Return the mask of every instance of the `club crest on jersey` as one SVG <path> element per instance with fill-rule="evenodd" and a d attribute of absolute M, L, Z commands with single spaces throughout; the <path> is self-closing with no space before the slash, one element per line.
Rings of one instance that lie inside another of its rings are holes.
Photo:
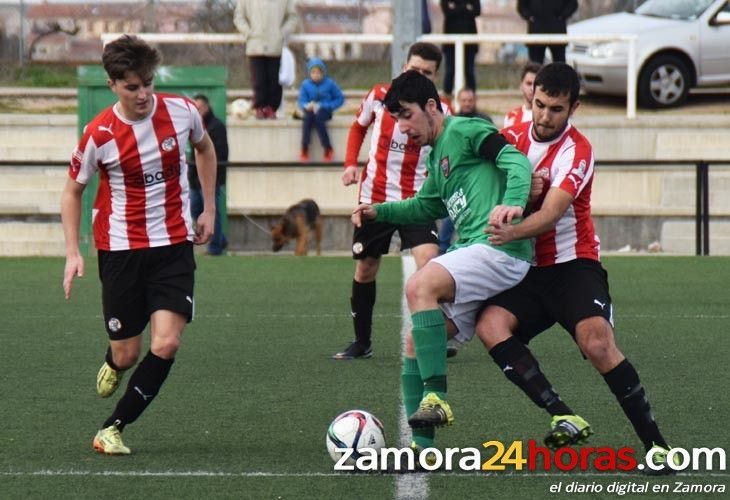
<path fill-rule="evenodd" d="M 170 152 L 174 150 L 176 146 L 176 140 L 175 138 L 171 136 L 163 140 L 161 144 L 162 149 L 167 152 Z"/>
<path fill-rule="evenodd" d="M 439 164 L 445 178 L 450 174 L 450 167 L 448 155 L 440 160 Z"/>

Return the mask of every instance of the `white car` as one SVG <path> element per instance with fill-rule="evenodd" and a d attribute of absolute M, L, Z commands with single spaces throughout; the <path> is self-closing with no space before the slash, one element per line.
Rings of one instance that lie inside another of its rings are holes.
<path fill-rule="evenodd" d="M 568 34 L 637 34 L 637 65 L 639 69 L 637 95 L 640 104 L 649 107 L 660 108 L 676 106 L 682 103 L 692 87 L 730 83 L 730 0 L 648 0 L 632 13 L 619 13 L 601 16 L 572 24 L 568 28 Z M 575 42 L 568 45 L 565 58 L 580 74 L 584 90 L 589 93 L 625 95 L 626 89 L 628 42 L 607 42 L 597 43 Z"/>

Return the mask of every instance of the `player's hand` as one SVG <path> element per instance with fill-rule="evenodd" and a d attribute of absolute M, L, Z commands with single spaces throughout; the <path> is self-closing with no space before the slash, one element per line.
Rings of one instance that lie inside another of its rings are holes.
<path fill-rule="evenodd" d="M 351 218 L 353 224 L 357 227 L 361 227 L 364 220 L 369 220 L 373 219 L 377 216 L 377 212 L 376 208 L 371 205 L 367 204 L 359 204 L 353 212 Z"/>
<path fill-rule="evenodd" d="M 517 206 L 498 205 L 494 207 L 488 220 L 489 226 L 497 226 L 503 224 L 511 224 L 513 218 L 521 217 L 524 211 L 523 207 Z"/>
<path fill-rule="evenodd" d="M 195 234 L 193 241 L 195 245 L 201 245 L 208 242 L 213 234 L 215 218 L 215 211 L 203 211 L 198 218 L 196 223 Z"/>
<path fill-rule="evenodd" d="M 531 177 L 531 185 L 529 197 L 528 199 L 529 203 L 534 203 L 539 199 L 543 192 L 546 183 L 546 179 L 539 173 L 533 173 Z"/>
<path fill-rule="evenodd" d="M 493 246 L 500 246 L 514 240 L 514 225 L 510 224 L 500 224 L 498 225 L 490 225 L 483 231 L 489 235 L 488 240 Z"/>
<path fill-rule="evenodd" d="M 341 178 L 344 186 L 348 186 L 353 184 L 357 184 L 358 180 L 357 179 L 357 166 L 347 166 L 344 171 Z"/>
<path fill-rule="evenodd" d="M 73 278 L 77 276 L 80 278 L 84 276 L 84 261 L 82 256 L 78 254 L 67 255 L 64 272 L 63 287 L 66 301 L 70 298 L 71 294 Z"/>

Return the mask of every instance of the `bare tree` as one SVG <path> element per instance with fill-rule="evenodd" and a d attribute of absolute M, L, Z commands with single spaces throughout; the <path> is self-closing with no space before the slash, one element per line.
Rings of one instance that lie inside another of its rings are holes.
<path fill-rule="evenodd" d="M 236 31 L 233 21 L 236 0 L 205 0 L 201 6 L 196 12 L 193 19 L 193 22 L 200 32 L 228 33 Z"/>
<path fill-rule="evenodd" d="M 32 61 L 36 45 L 44 38 L 56 33 L 63 33 L 74 37 L 79 31 L 79 27 L 74 23 L 72 28 L 62 28 L 58 22 L 48 23 L 46 28 L 39 32 L 38 36 L 35 37 L 28 50 L 29 57 Z"/>

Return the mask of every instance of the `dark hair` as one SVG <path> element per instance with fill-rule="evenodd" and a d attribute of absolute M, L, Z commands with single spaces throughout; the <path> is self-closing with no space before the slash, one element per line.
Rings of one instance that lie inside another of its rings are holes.
<path fill-rule="evenodd" d="M 474 94 L 474 96 L 476 96 L 476 92 L 475 89 L 472 88 L 467 86 L 460 89 L 457 93 L 457 98 L 463 94 L 464 92 L 468 92 Z"/>
<path fill-rule="evenodd" d="M 537 74 L 543 66 L 536 62 L 531 61 L 526 63 L 521 72 L 520 82 L 521 82 L 528 73 L 532 73 Z"/>
<path fill-rule="evenodd" d="M 392 81 L 391 86 L 384 98 L 383 101 L 387 109 L 390 113 L 399 113 L 402 109 L 401 101 L 409 103 L 416 103 L 424 110 L 429 99 L 434 99 L 437 105 L 439 112 L 441 112 L 441 102 L 436 88 L 433 82 L 416 70 L 410 70 L 401 74 Z"/>
<path fill-rule="evenodd" d="M 580 90 L 580 80 L 578 74 L 570 65 L 561 62 L 557 62 L 546 65 L 537 73 L 534 84 L 535 88 L 541 87 L 543 92 L 552 97 L 564 95 L 569 95 L 571 107 L 578 99 Z"/>
<path fill-rule="evenodd" d="M 410 46 L 407 56 L 407 61 L 414 55 L 428 61 L 432 61 L 436 63 L 436 70 L 439 69 L 442 58 L 441 50 L 434 44 L 426 42 L 416 42 Z"/>
<path fill-rule="evenodd" d="M 128 72 L 134 73 L 143 80 L 148 80 L 153 78 L 156 67 L 160 64 L 161 58 L 158 51 L 137 36 L 124 35 L 108 44 L 103 49 L 102 62 L 105 70 L 110 79 L 115 80 L 124 79 Z"/>
<path fill-rule="evenodd" d="M 209 101 L 208 97 L 204 94 L 200 93 L 193 95 L 193 100 L 199 100 L 203 102 L 207 105 L 209 105 Z"/>

